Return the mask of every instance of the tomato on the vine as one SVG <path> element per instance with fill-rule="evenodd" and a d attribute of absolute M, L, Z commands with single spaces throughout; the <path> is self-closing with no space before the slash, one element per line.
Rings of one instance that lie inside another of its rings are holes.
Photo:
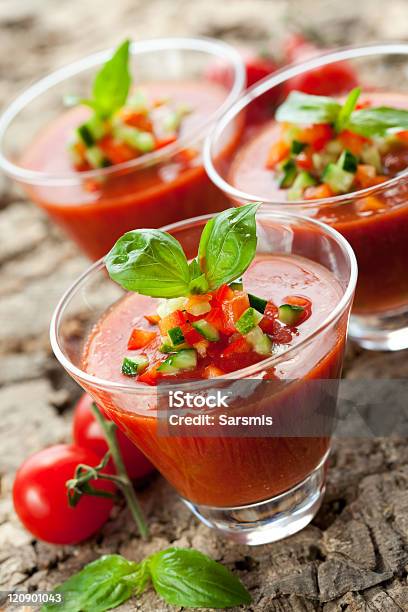
<path fill-rule="evenodd" d="M 73 423 L 73 438 L 76 445 L 87 448 L 94 452 L 101 458 L 105 455 L 108 450 L 108 445 L 106 441 L 102 430 L 95 418 L 90 407 L 94 400 L 86 393 L 81 396 L 74 410 Z M 129 478 L 134 479 L 139 479 L 144 477 L 154 471 L 154 467 L 146 457 L 142 453 L 126 436 L 120 429 L 116 429 L 116 436 Z"/>
<path fill-rule="evenodd" d="M 108 520 L 113 504 L 113 499 L 84 495 L 75 507 L 70 507 L 68 503 L 66 481 L 73 478 L 77 464 L 85 464 L 94 467 L 100 462 L 100 457 L 90 450 L 73 445 L 61 444 L 47 448 L 28 457 L 18 470 L 13 487 L 13 498 L 15 511 L 26 528 L 37 538 L 53 544 L 74 544 L 86 539 L 96 532 Z M 89 482 L 94 487 L 111 493 L 115 491 L 114 483 L 104 480 Z M 110 468 L 104 468 L 105 473 Z"/>

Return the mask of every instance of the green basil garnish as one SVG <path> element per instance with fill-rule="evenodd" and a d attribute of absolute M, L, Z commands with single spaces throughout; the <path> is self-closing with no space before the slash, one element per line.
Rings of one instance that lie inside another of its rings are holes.
<path fill-rule="evenodd" d="M 63 603 L 48 603 L 41 608 L 42 612 L 52 611 L 59 612 L 103 612 L 119 606 L 131 597 L 141 594 L 147 587 L 150 580 L 157 594 L 170 604 L 192 608 L 198 607 L 225 608 L 242 604 L 249 604 L 251 600 L 250 594 L 241 583 L 228 569 L 196 550 L 177 548 L 170 548 L 150 556 L 138 564 L 127 560 L 119 555 L 107 555 L 87 565 L 61 585 L 55 588 L 53 592 L 63 594 Z"/>
<path fill-rule="evenodd" d="M 72 105 L 80 103 L 91 107 L 97 116 L 104 119 L 108 119 L 119 109 L 125 104 L 128 96 L 131 84 L 131 78 L 128 65 L 129 63 L 129 54 L 130 40 L 125 40 L 115 51 L 111 58 L 105 63 L 96 76 L 93 83 L 92 96 L 90 99 L 83 99 L 73 96 L 69 96 L 65 98 L 65 104 Z"/>
<path fill-rule="evenodd" d="M 275 117 L 277 121 L 282 122 L 297 123 L 306 125 L 320 123 L 334 123 L 340 111 L 341 105 L 332 98 L 323 96 L 310 95 L 297 91 L 292 91 L 282 105 L 277 109 Z"/>
<path fill-rule="evenodd" d="M 169 234 L 155 229 L 141 229 L 128 232 L 119 239 L 108 254 L 105 261 L 110 277 L 121 285 L 124 289 L 153 297 L 168 298 L 181 297 L 189 294 L 190 273 L 187 259 L 179 242 Z"/>
<path fill-rule="evenodd" d="M 141 229 L 128 232 L 118 240 L 106 257 L 105 261 L 110 277 L 121 285 L 124 289 L 153 297 L 166 298 L 181 297 L 196 293 L 206 293 L 232 281 L 241 276 L 254 258 L 257 243 L 255 215 L 259 203 L 228 209 L 220 213 L 208 221 L 201 235 L 198 257 L 189 263 L 179 242 L 169 234 L 155 229 Z"/>
<path fill-rule="evenodd" d="M 408 129 L 408 110 L 392 108 L 383 106 L 379 107 L 371 107 L 355 110 L 355 106 L 361 90 L 355 87 L 349 94 L 343 106 L 330 97 L 311 95 L 296 91 L 291 92 L 285 102 L 276 111 L 276 121 L 308 125 L 322 123 L 334 124 L 338 132 L 345 129 L 365 137 L 380 137 Z"/>
<path fill-rule="evenodd" d="M 255 202 L 241 207 L 228 209 L 215 216 L 207 223 L 201 236 L 198 255 L 200 266 L 207 279 L 210 290 L 214 290 L 223 284 L 228 284 L 243 274 L 250 264 L 255 256 L 257 240 L 255 214 L 260 204 Z"/>

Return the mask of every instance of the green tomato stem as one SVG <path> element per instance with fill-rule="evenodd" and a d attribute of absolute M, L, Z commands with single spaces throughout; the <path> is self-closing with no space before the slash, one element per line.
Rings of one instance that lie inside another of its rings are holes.
<path fill-rule="evenodd" d="M 117 471 L 117 476 L 120 478 L 115 478 L 115 481 L 120 488 L 125 498 L 131 513 L 138 527 L 140 535 L 144 539 L 149 538 L 149 530 L 141 508 L 136 495 L 131 481 L 127 473 L 119 446 L 117 442 L 115 431 L 117 427 L 113 422 L 104 418 L 97 406 L 94 402 L 91 406 L 92 411 L 96 419 L 103 431 L 110 450 L 111 456 Z"/>

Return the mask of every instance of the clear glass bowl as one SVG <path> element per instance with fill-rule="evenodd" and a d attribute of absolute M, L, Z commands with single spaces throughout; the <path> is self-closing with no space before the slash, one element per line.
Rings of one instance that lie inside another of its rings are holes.
<path fill-rule="evenodd" d="M 345 236 L 355 251 L 359 268 L 359 277 L 350 325 L 350 336 L 365 348 L 383 350 L 397 350 L 408 347 L 408 182 L 408 169 L 378 186 L 344 195 L 317 200 L 287 202 L 273 189 L 271 172 L 264 168 L 262 152 L 248 171 L 248 176 L 253 172 L 250 189 L 243 186 L 242 175 L 240 180 L 238 167 L 240 148 L 226 164 L 218 158 L 222 140 L 240 116 L 254 110 L 262 97 L 268 96 L 276 101 L 284 98 L 288 85 L 316 70 L 339 66 L 344 62 L 357 73 L 363 91 L 381 104 L 396 105 L 408 109 L 408 44 L 390 43 L 338 50 L 282 70 L 252 87 L 226 112 L 207 139 L 204 152 L 206 170 L 212 181 L 237 205 L 259 200 L 263 201 L 271 210 L 290 211 L 318 219 L 333 226 Z M 262 138 L 262 132 L 273 126 L 274 112 L 273 108 L 255 127 L 242 136 L 243 147 L 254 138 Z"/>
<path fill-rule="evenodd" d="M 205 524 L 240 542 L 259 544 L 279 539 L 297 531 L 309 523 L 319 508 L 324 492 L 327 458 L 330 446 L 330 431 L 319 428 L 325 421 L 321 400 L 330 385 L 331 409 L 336 408 L 337 384 L 340 377 L 349 315 L 357 277 L 357 267 L 352 249 L 338 232 L 318 222 L 289 214 L 265 211 L 261 208 L 257 215 L 258 253 L 302 255 L 331 271 L 339 285 L 339 301 L 324 321 L 295 345 L 283 347 L 281 352 L 257 364 L 210 381 L 188 381 L 188 391 L 200 395 L 220 385 L 231 390 L 234 403 L 228 409 L 228 415 L 269 411 L 281 428 L 270 435 L 263 430 L 256 435 L 239 428 L 228 435 L 201 427 L 188 436 L 181 429 L 169 431 L 169 390 L 167 385 L 154 387 L 133 381 L 124 384 L 94 377 L 84 370 L 82 359 L 87 340 L 95 324 L 127 294 L 108 277 L 102 260 L 90 267 L 64 295 L 57 307 L 51 325 L 51 343 L 56 356 L 65 369 L 93 398 L 109 417 L 116 422 L 174 487 L 188 506 Z M 188 257 L 196 256 L 199 238 L 208 216 L 181 222 L 165 228 L 180 241 Z M 273 372 L 276 385 L 269 386 L 260 408 L 258 383 Z M 303 427 L 313 422 L 317 426 L 306 431 Z M 184 388 L 182 382 L 176 381 L 176 389 Z"/>
<path fill-rule="evenodd" d="M 187 218 L 224 209 L 228 205 L 226 197 L 209 181 L 202 164 L 201 151 L 203 140 L 215 122 L 237 98 L 245 86 L 245 70 L 238 52 L 225 43 L 209 39 L 189 38 L 168 38 L 132 43 L 130 69 L 136 85 L 163 87 L 163 91 L 178 91 L 189 84 L 205 94 L 206 86 L 217 88 L 217 97 L 211 101 L 208 111 L 192 124 L 187 116 L 185 134 L 176 142 L 139 158 L 107 168 L 83 172 L 72 170 L 67 162 L 60 162 L 65 140 L 83 118 L 76 109 L 67 110 L 63 102 L 65 96 L 72 94 L 88 98 L 95 73 L 113 53 L 111 49 L 87 57 L 55 72 L 37 82 L 19 96 L 4 112 L 0 119 L 0 168 L 23 187 L 28 197 L 46 211 L 52 220 L 59 224 L 91 259 L 97 259 L 107 252 L 119 236 L 131 229 L 144 226 L 158 227 Z M 197 155 L 186 170 L 177 160 L 184 149 L 196 151 Z M 224 79 L 222 87 L 211 79 L 211 68 L 222 64 Z M 224 144 L 222 155 L 226 155 L 234 143 L 239 130 L 237 125 Z M 32 153 L 34 143 L 37 150 L 41 149 L 40 160 Z M 54 134 L 49 142 L 45 140 L 52 129 Z M 45 170 L 43 157 L 51 169 Z M 58 164 L 53 161 L 53 150 Z"/>

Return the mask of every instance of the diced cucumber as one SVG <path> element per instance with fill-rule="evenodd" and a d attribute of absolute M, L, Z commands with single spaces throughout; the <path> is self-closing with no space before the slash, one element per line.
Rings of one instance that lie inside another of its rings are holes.
<path fill-rule="evenodd" d="M 180 298 L 161 299 L 159 304 L 157 308 L 157 314 L 162 318 L 164 318 L 171 314 L 177 310 L 184 310 L 185 306 L 187 302 L 187 298 L 183 297 L 178 297 Z"/>
<path fill-rule="evenodd" d="M 87 148 L 91 147 L 95 144 L 95 140 L 93 135 L 90 129 L 86 123 L 84 123 L 77 128 L 77 134 L 80 140 Z"/>
<path fill-rule="evenodd" d="M 289 326 L 296 326 L 300 319 L 304 311 L 304 308 L 300 306 L 287 304 L 284 304 L 279 307 L 278 312 L 278 317 L 281 322 Z"/>
<path fill-rule="evenodd" d="M 337 163 L 344 171 L 348 172 L 355 173 L 357 169 L 358 160 L 350 151 L 344 150 L 340 156 Z"/>
<path fill-rule="evenodd" d="M 167 342 L 167 340 L 163 342 L 159 349 L 161 353 L 174 353 L 178 352 L 182 350 L 191 348 L 189 344 L 185 343 L 180 344 L 176 346 L 171 343 L 169 338 Z"/>
<path fill-rule="evenodd" d="M 262 314 L 266 311 L 265 310 L 267 304 L 267 300 L 264 299 L 259 297 L 252 294 L 248 294 L 249 302 L 251 307 L 252 307 L 260 313 Z"/>
<path fill-rule="evenodd" d="M 170 338 L 172 343 L 174 346 L 179 345 L 185 342 L 185 339 L 182 331 L 180 327 L 176 325 L 176 327 L 169 329 L 168 332 L 167 332 Z"/>
<path fill-rule="evenodd" d="M 137 88 L 131 95 L 126 104 L 126 106 L 131 108 L 134 112 L 147 112 L 149 103 L 147 96 L 145 92 L 142 88 Z"/>
<path fill-rule="evenodd" d="M 304 190 L 308 187 L 316 184 L 315 180 L 307 171 L 303 171 L 298 174 L 291 188 L 288 190 L 287 195 L 288 200 L 298 200 L 302 199 Z"/>
<path fill-rule="evenodd" d="M 143 372 L 147 367 L 149 363 L 148 358 L 144 355 L 136 355 L 131 358 L 125 357 L 122 364 L 122 373 L 127 376 L 133 377 Z"/>
<path fill-rule="evenodd" d="M 142 131 L 130 126 L 122 125 L 115 127 L 114 132 L 115 137 L 129 145 L 131 147 L 143 153 L 151 152 L 155 146 L 155 141 L 154 137 L 150 132 Z"/>
<path fill-rule="evenodd" d="M 192 326 L 206 339 L 212 342 L 218 341 L 220 337 L 218 330 L 215 327 L 205 320 L 199 320 L 192 323 Z"/>
<path fill-rule="evenodd" d="M 241 316 L 235 324 L 237 331 L 243 335 L 247 334 L 252 329 L 259 323 L 262 318 L 262 314 L 260 313 L 252 307 L 249 307 Z"/>
<path fill-rule="evenodd" d="M 171 354 L 158 368 L 161 373 L 170 374 L 175 374 L 180 371 L 192 369 L 196 367 L 197 363 L 197 352 L 193 349 L 185 349 L 175 353 Z"/>
<path fill-rule="evenodd" d="M 352 185 L 355 175 L 342 169 L 339 165 L 333 163 L 329 163 L 323 173 L 322 180 L 330 186 L 334 193 L 347 193 L 350 189 Z"/>
<path fill-rule="evenodd" d="M 361 155 L 363 162 L 368 165 L 374 166 L 377 172 L 378 173 L 382 173 L 382 164 L 380 152 L 376 146 L 367 146 L 363 148 Z"/>
<path fill-rule="evenodd" d="M 85 156 L 89 164 L 94 168 L 101 168 L 107 166 L 107 161 L 102 151 L 98 146 L 94 145 L 95 146 L 88 147 L 85 152 Z"/>
<path fill-rule="evenodd" d="M 247 341 L 250 343 L 254 351 L 261 355 L 270 355 L 272 352 L 272 342 L 268 336 L 261 330 L 259 326 L 256 326 L 245 336 Z"/>
<path fill-rule="evenodd" d="M 293 140 L 291 143 L 291 153 L 295 155 L 297 155 L 301 153 L 304 149 L 306 146 L 306 144 L 297 140 Z"/>
<path fill-rule="evenodd" d="M 279 188 L 287 188 L 291 186 L 295 179 L 297 172 L 297 168 L 295 163 L 292 159 L 288 159 L 282 166 L 282 176 L 279 182 Z"/>

